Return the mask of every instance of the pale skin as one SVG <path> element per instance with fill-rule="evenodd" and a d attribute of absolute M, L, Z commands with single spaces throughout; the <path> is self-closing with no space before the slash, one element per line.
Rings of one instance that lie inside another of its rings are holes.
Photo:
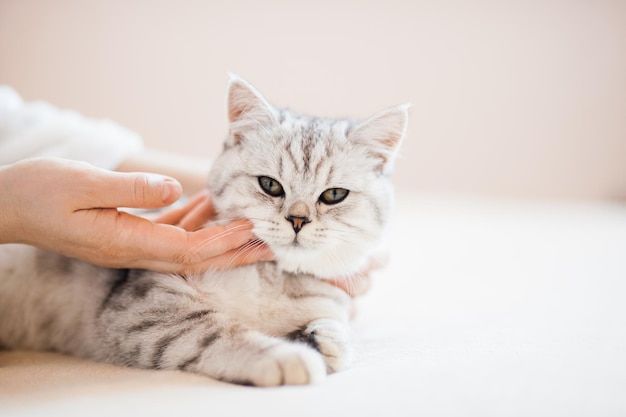
<path fill-rule="evenodd" d="M 273 259 L 271 251 L 253 235 L 251 222 L 240 219 L 224 226 L 201 227 L 216 215 L 208 192 L 202 191 L 207 177 L 209 163 L 198 159 L 183 157 L 172 157 L 160 151 L 148 151 L 131 157 L 118 166 L 118 172 L 101 169 L 82 162 L 48 158 L 31 159 L 0 167 L 0 243 L 23 243 L 54 251 L 102 266 L 117 268 L 138 268 L 182 274 L 200 272 L 210 269 L 221 269 Z M 178 200 L 184 188 L 186 193 L 196 193 L 186 205 L 165 212 L 154 220 L 130 214 L 117 208 L 163 208 Z M 369 286 L 369 271 L 378 267 L 373 261 L 355 280 L 329 279 L 328 282 L 341 288 L 353 296 L 364 294 Z M 140 170 L 168 174 L 173 176 L 131 172 Z"/>
<path fill-rule="evenodd" d="M 156 222 L 118 210 L 117 207 L 156 208 L 168 206 L 180 197 L 183 189 L 178 181 L 166 176 L 141 173 L 119 173 L 97 168 L 85 163 L 60 159 L 45 158 L 26 160 L 0 168 L 0 243 L 25 243 L 108 267 L 143 268 L 158 271 L 184 274 L 203 271 L 212 268 L 223 268 L 272 259 L 272 254 L 263 244 L 254 241 L 251 222 L 240 219 L 227 225 L 189 231 L 166 221 Z"/>

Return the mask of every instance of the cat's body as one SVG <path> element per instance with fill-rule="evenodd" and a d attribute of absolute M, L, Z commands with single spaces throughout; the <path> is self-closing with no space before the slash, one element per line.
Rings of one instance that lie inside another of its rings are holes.
<path fill-rule="evenodd" d="M 180 369 L 203 374 L 226 381 L 256 385 L 300 384 L 318 382 L 328 373 L 347 367 L 351 359 L 347 328 L 350 301 L 347 293 L 319 279 L 355 275 L 379 243 L 388 219 L 391 199 L 390 170 L 395 150 L 403 136 L 406 123 L 406 107 L 392 108 L 362 123 L 346 120 L 328 120 L 306 117 L 272 107 L 248 83 L 234 77 L 229 88 L 229 115 L 231 127 L 224 151 L 213 166 L 208 184 L 221 219 L 248 218 L 255 224 L 254 232 L 274 250 L 277 261 L 184 277 L 137 270 L 114 270 L 102 268 L 23 245 L 0 245 L 0 347 L 51 350 L 123 365 L 159 369 Z"/>
<path fill-rule="evenodd" d="M 267 262 L 226 271 L 186 277 L 132 270 L 113 270 L 101 268 L 22 245 L 7 245 L 2 251 L 1 265 L 20 265 L 11 271 L 0 269 L 4 280 L 0 305 L 0 334 L 6 347 L 57 351 L 117 364 L 144 368 L 185 370 L 202 373 L 226 381 L 259 385 L 295 384 L 319 381 L 327 371 L 324 362 L 306 345 L 316 343 L 306 333 L 305 323 L 320 326 L 326 319 L 330 324 L 324 331 L 332 333 L 332 343 L 317 342 L 319 349 L 327 354 L 330 367 L 339 370 L 349 363 L 348 339 L 345 330 L 348 297 L 343 291 L 313 277 L 297 276 L 280 272 L 274 263 Z M 284 343 L 284 338 L 304 342 L 301 346 Z"/>

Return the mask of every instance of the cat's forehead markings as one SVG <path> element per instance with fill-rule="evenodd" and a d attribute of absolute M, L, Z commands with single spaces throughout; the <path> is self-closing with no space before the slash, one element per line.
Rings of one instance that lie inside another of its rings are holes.
<path fill-rule="evenodd" d="M 315 128 L 315 125 L 311 124 L 307 130 L 303 132 L 302 143 L 302 147 L 303 169 L 305 174 L 309 174 L 313 156 L 315 148 L 319 145 L 320 141 L 321 132 Z"/>
<path fill-rule="evenodd" d="M 278 163 L 278 167 L 279 177 L 282 179 L 284 176 L 285 168 L 284 163 L 284 159 L 281 153 L 279 156 Z"/>
<path fill-rule="evenodd" d="M 314 175 L 316 178 L 320 178 L 320 173 L 321 169 L 324 164 L 324 160 L 321 156 L 318 160 L 314 169 Z M 328 154 L 327 152 L 326 154 Z"/>
<path fill-rule="evenodd" d="M 332 183 L 334 179 L 333 180 L 334 168 L 332 164 L 329 164 L 329 170 L 327 176 L 327 183 L 330 184 Z"/>
<path fill-rule="evenodd" d="M 289 146 L 286 147 L 286 152 L 289 159 L 292 164 L 295 171 L 299 170 L 298 158 L 296 157 L 297 149 L 294 149 L 297 145 L 295 141 L 292 141 Z"/>

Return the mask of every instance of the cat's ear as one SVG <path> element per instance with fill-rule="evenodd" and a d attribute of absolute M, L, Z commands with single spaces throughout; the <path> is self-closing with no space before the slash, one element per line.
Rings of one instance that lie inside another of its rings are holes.
<path fill-rule="evenodd" d="M 253 131 L 259 129 L 267 128 L 276 121 L 274 109 L 261 95 L 253 86 L 238 76 L 231 74 L 228 88 L 227 99 L 228 118 L 230 125 L 230 138 L 231 144 L 236 145 L 244 138 L 247 132 Z"/>
<path fill-rule="evenodd" d="M 408 110 L 411 104 L 405 104 L 399 106 L 388 108 L 374 115 L 356 126 L 349 134 L 349 139 L 362 146 L 366 147 L 368 154 L 379 162 L 378 168 L 382 174 L 391 172 L 393 163 L 397 150 L 405 135 L 408 122 Z"/>

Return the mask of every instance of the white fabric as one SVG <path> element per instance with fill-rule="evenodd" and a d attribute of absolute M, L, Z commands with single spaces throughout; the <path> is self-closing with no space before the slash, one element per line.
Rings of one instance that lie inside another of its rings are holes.
<path fill-rule="evenodd" d="M 102 168 L 115 169 L 129 154 L 139 151 L 142 147 L 141 138 L 136 134 L 110 121 L 90 119 L 72 111 L 58 109 L 51 105 L 43 102 L 25 103 L 14 90 L 6 86 L 0 86 L 0 165 L 9 164 L 22 159 L 33 157 L 58 157 L 85 161 Z"/>
<path fill-rule="evenodd" d="M 626 415 L 626 208 L 620 205 L 600 204 L 532 203 L 419 197 L 406 193 L 400 196 L 391 244 L 391 261 L 387 269 L 377 274 L 371 292 L 359 302 L 359 314 L 353 326 L 358 359 L 351 369 L 331 376 L 319 386 L 258 389 L 224 384 L 190 374 L 119 368 L 58 355 L 8 352 L 0 353 L 0 416 L 101 416 L 124 415 L 179 416 L 213 415 L 226 416 L 266 415 L 271 416 L 620 416 Z"/>

